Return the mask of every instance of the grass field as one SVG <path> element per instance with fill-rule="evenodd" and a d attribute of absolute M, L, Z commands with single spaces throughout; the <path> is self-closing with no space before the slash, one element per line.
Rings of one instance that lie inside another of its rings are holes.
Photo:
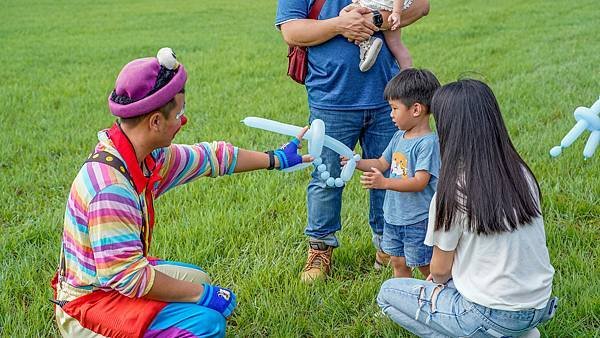
<path fill-rule="evenodd" d="M 188 124 L 177 138 L 179 143 L 223 139 L 242 147 L 263 150 L 281 144 L 285 137 L 244 127 L 238 122 L 246 116 L 261 116 L 298 125 L 307 123 L 307 106 L 304 88 L 286 77 L 286 47 L 274 26 L 275 0 L 227 1 L 52 1 L 4 0 L 0 14 L 0 146 L 0 335 L 4 337 L 32 337 L 57 336 L 51 308 L 49 281 L 57 263 L 65 202 L 70 184 L 88 152 L 96 144 L 96 132 L 112 123 L 105 100 L 121 67 L 132 58 L 154 55 L 160 47 L 171 46 L 188 70 L 190 80 L 186 88 Z M 542 187 L 548 245 L 555 270 L 554 293 L 562 299 L 556 318 L 540 329 L 548 337 L 591 337 L 600 335 L 600 153 L 586 162 L 581 154 L 585 140 L 579 140 L 558 159 L 550 159 L 548 152 L 574 124 L 572 113 L 576 106 L 590 106 L 600 95 L 600 14 L 597 0 L 559 1 L 432 0 L 430 15 L 402 33 L 417 66 L 432 69 L 444 84 L 467 72 L 481 73 L 496 93 L 516 147 L 535 172 Z M 232 287 L 238 294 L 240 306 L 228 327 L 229 336 L 327 337 L 338 336 L 410 336 L 386 318 L 373 316 L 379 311 L 374 301 L 380 285 L 392 272 L 375 273 L 367 216 L 367 195 L 356 178 L 346 188 L 343 213 L 344 229 L 339 234 L 343 246 L 335 251 L 332 279 L 309 287 L 300 283 L 298 276 L 305 260 L 306 240 L 302 233 L 306 220 L 305 193 L 309 172 L 290 174 L 258 172 L 213 180 L 207 179 L 174 191 L 156 202 L 158 216 L 152 255 L 198 264 L 210 272 L 218 284 Z"/>

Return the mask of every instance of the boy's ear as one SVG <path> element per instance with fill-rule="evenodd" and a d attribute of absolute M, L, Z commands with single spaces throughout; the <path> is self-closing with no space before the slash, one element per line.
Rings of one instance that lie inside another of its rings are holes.
<path fill-rule="evenodd" d="M 426 113 L 425 107 L 420 103 L 416 102 L 415 102 L 412 107 L 412 116 L 416 118 Z"/>

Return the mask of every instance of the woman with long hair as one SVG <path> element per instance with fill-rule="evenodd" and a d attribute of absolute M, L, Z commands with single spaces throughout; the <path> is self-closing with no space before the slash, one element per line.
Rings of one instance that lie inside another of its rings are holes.
<path fill-rule="evenodd" d="M 495 337 L 516 337 L 537 332 L 536 326 L 552 317 L 556 304 L 556 298 L 551 297 L 554 270 L 549 258 L 540 203 L 541 195 L 538 183 L 533 173 L 514 148 L 503 120 L 498 103 L 491 89 L 479 80 L 465 79 L 442 86 L 433 97 L 431 109 L 436 121 L 442 162 L 436 194 L 431 201 L 428 229 L 425 243 L 434 249 L 427 281 L 409 278 L 390 279 L 382 285 L 377 301 L 385 314 L 408 330 L 422 337 L 452 336 Z"/>

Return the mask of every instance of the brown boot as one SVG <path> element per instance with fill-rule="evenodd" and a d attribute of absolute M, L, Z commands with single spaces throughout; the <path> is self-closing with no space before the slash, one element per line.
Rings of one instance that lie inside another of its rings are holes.
<path fill-rule="evenodd" d="M 310 283 L 318 279 L 323 279 L 329 274 L 331 267 L 331 262 L 333 247 L 317 241 L 309 241 L 309 248 L 307 261 L 301 274 L 301 280 L 306 283 Z"/>
<path fill-rule="evenodd" d="M 379 249 L 376 253 L 374 268 L 376 270 L 380 270 L 385 267 L 389 266 L 390 262 L 390 255 L 389 255 L 384 252 L 380 250 Z"/>

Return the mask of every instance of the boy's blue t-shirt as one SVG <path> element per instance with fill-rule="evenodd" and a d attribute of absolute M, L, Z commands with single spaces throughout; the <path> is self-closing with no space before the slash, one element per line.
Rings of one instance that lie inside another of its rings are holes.
<path fill-rule="evenodd" d="M 432 133 L 418 137 L 409 139 L 404 138 L 405 131 L 397 131 L 382 155 L 390 164 L 389 177 L 398 179 L 410 177 L 414 177 L 417 171 L 422 170 L 429 172 L 431 176 L 428 184 L 422 192 L 402 192 L 387 190 L 383 207 L 385 221 L 390 224 L 399 225 L 409 225 L 419 222 L 428 218 L 429 205 L 436 189 L 441 163 L 438 138 L 436 134 Z"/>
<path fill-rule="evenodd" d="M 308 48 L 308 70 L 305 84 L 308 94 L 309 106 L 320 109 L 347 110 L 374 109 L 384 107 L 389 104 L 384 100 L 383 92 L 388 81 L 397 74 L 399 70 L 394 58 L 384 43 L 376 62 L 368 72 L 359 71 L 359 47 L 349 42 L 341 34 L 321 44 Z M 278 0 L 278 4 L 275 22 L 278 28 L 283 23 L 297 19 L 306 19 L 314 0 Z M 320 13 L 319 20 L 337 17 L 341 9 L 351 3 L 351 0 L 326 0 Z M 383 39 L 383 34 L 377 31 L 373 36 Z"/>

